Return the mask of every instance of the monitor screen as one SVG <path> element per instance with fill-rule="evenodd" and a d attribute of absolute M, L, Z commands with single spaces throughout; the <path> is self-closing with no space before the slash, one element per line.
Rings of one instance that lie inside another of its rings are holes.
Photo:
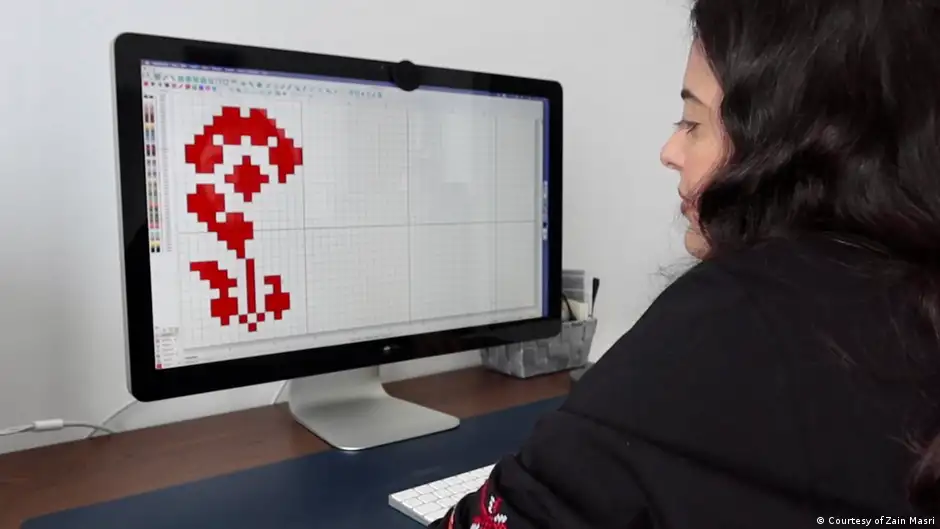
<path fill-rule="evenodd" d="M 389 84 L 282 73 L 151 61 L 141 61 L 142 102 L 156 370 L 372 340 L 547 317 L 548 307 L 547 204 L 548 101 L 539 98 L 425 87 L 409 93 Z"/>

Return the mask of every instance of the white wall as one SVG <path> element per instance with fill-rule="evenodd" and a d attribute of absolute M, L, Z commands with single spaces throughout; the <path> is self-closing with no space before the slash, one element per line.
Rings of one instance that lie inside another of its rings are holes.
<path fill-rule="evenodd" d="M 657 271 L 680 255 L 674 177 L 658 165 L 658 151 L 680 109 L 678 91 L 687 47 L 685 0 L 265 0 L 99 0 L 93 1 L 41 0 L 5 3 L 0 22 L 0 302 L 0 428 L 44 418 L 100 421 L 131 399 L 125 388 L 121 318 L 109 52 L 110 40 L 121 31 L 133 31 L 394 60 L 409 58 L 420 63 L 559 79 L 565 86 L 565 266 L 582 267 L 603 279 L 597 312 L 601 322 L 592 356 L 598 356 L 637 319 L 662 284 Z M 278 388 L 270 384 L 167 402 L 133 406 L 115 426 L 135 427 L 266 404 Z M 387 368 L 385 377 L 398 378 L 475 363 L 474 355 L 466 354 Z M 0 438 L 0 452 L 75 438 L 84 431 Z"/>

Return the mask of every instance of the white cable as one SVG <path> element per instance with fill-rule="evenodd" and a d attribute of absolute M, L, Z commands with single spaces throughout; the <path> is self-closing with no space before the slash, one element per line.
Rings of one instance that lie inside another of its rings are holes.
<path fill-rule="evenodd" d="M 277 404 L 279 399 L 287 385 L 289 381 L 283 381 L 279 389 L 276 393 L 271 403 L 273 406 L 273 404 Z"/>
<path fill-rule="evenodd" d="M 60 419 L 47 419 L 45 420 L 39 420 L 35 421 L 31 424 L 12 427 L 0 430 L 0 436 L 5 436 L 25 433 L 55 431 L 67 428 L 89 428 L 93 431 L 101 430 L 111 434 L 116 433 L 109 428 L 95 424 L 77 421 L 67 421 Z"/>
<path fill-rule="evenodd" d="M 86 428 L 90 429 L 89 433 L 84 438 L 90 438 L 100 431 L 110 434 L 117 433 L 106 425 L 137 402 L 138 401 L 132 400 L 108 416 L 100 425 L 92 423 L 77 421 L 67 421 L 60 419 L 53 419 L 39 420 L 27 425 L 23 425 L 0 429 L 0 437 L 18 434 L 34 432 L 34 433 L 61 430 L 65 428 Z"/>
<path fill-rule="evenodd" d="M 39 432 L 42 431 L 51 431 L 60 430 L 65 427 L 65 421 L 61 419 L 49 419 L 47 420 L 38 420 L 33 423 L 33 431 Z"/>
<path fill-rule="evenodd" d="M 102 426 L 105 427 L 111 422 L 115 419 L 121 414 L 139 401 L 131 400 L 105 418 L 101 423 Z M 91 438 L 102 428 L 98 428 L 89 432 L 86 436 L 86 438 Z"/>
<path fill-rule="evenodd" d="M 6 436 L 24 433 L 34 430 L 34 425 L 30 424 L 31 425 L 24 425 L 11 427 L 0 430 L 0 436 Z"/>
<path fill-rule="evenodd" d="M 96 431 L 101 431 L 105 432 L 109 434 L 113 434 L 117 433 L 116 431 L 103 425 L 99 425 L 91 423 L 70 421 L 65 421 L 64 427 L 77 427 L 90 428 L 93 434 Z"/>

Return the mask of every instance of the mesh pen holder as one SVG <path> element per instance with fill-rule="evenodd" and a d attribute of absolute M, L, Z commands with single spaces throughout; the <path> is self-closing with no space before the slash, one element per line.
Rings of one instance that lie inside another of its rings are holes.
<path fill-rule="evenodd" d="M 583 367 L 587 363 L 591 344 L 595 333 L 597 321 L 594 317 L 583 320 L 563 322 L 561 333 L 550 338 L 482 349 L 480 353 L 482 365 L 488 369 L 522 379 Z"/>

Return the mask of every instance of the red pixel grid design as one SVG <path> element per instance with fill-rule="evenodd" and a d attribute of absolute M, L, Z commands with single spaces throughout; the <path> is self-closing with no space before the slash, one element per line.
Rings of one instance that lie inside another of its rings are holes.
<path fill-rule="evenodd" d="M 247 255 L 246 243 L 254 238 L 254 223 L 246 218 L 244 213 L 226 211 L 225 195 L 217 191 L 214 184 L 197 184 L 195 191 L 187 195 L 187 211 L 192 214 L 231 251 L 245 264 L 246 312 L 241 312 L 237 297 L 232 295 L 231 289 L 239 287 L 237 280 L 221 267 L 218 261 L 190 262 L 190 270 L 208 283 L 219 296 L 210 302 L 210 314 L 224 326 L 230 325 L 235 317 L 252 332 L 257 331 L 258 324 L 264 322 L 268 313 L 277 321 L 291 308 L 291 295 L 283 290 L 282 277 L 278 275 L 263 276 L 263 284 L 271 288 L 262 298 L 263 308 L 259 310 L 256 274 L 256 259 Z M 225 106 L 192 142 L 185 146 L 185 161 L 194 166 L 197 174 L 214 174 L 216 167 L 224 161 L 223 145 L 241 145 L 243 136 L 250 139 L 250 146 L 268 146 L 269 163 L 278 168 L 277 182 L 283 185 L 302 163 L 302 151 L 263 109 L 250 108 L 246 118 L 239 107 Z M 270 183 L 270 179 L 246 154 L 225 179 L 248 204 L 261 192 L 263 186 Z M 222 145 L 216 145 L 214 140 L 217 136 L 222 138 Z"/>

